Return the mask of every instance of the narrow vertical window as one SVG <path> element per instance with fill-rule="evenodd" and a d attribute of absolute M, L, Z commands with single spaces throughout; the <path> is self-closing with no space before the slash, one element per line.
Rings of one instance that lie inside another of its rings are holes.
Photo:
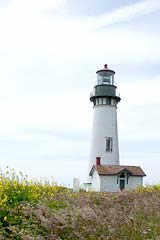
<path fill-rule="evenodd" d="M 111 99 L 110 98 L 106 98 L 106 103 L 107 105 L 111 105 Z"/>
<path fill-rule="evenodd" d="M 114 101 L 116 100 L 112 99 L 111 100 L 111 105 L 114 106 Z"/>
<path fill-rule="evenodd" d="M 102 105 L 102 98 L 99 98 L 99 104 Z"/>
<path fill-rule="evenodd" d="M 106 98 L 103 98 L 103 104 L 106 105 Z"/>
<path fill-rule="evenodd" d="M 113 145 L 113 139 L 111 137 L 107 137 L 106 140 L 106 149 L 104 150 L 108 151 L 112 151 Z"/>
<path fill-rule="evenodd" d="M 97 105 L 99 105 L 99 98 L 97 98 Z"/>

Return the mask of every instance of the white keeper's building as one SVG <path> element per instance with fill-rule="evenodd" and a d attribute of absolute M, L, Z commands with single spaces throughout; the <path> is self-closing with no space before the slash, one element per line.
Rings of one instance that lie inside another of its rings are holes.
<path fill-rule="evenodd" d="M 133 189 L 143 184 L 143 178 L 145 174 L 142 169 L 138 166 L 125 166 L 119 165 L 119 151 L 118 140 L 117 117 L 117 106 L 121 99 L 117 92 L 117 87 L 114 78 L 115 72 L 108 68 L 107 64 L 105 64 L 103 69 L 96 72 L 97 76 L 97 81 L 90 96 L 90 100 L 93 104 L 93 122 L 92 135 L 90 156 L 89 167 L 88 175 L 89 175 L 87 183 L 84 184 L 86 190 L 104 191 L 113 192 L 119 191 L 125 189 Z"/>

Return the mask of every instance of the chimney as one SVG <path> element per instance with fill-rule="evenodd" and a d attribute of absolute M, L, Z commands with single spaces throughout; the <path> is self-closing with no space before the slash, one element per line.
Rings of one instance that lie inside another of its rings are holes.
<path fill-rule="evenodd" d="M 96 166 L 97 166 L 101 165 L 101 161 L 100 163 L 101 159 L 100 157 L 96 157 Z"/>

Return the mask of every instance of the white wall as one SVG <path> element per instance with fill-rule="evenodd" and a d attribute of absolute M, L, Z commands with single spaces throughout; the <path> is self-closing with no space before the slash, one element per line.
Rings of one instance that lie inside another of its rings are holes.
<path fill-rule="evenodd" d="M 100 191 L 105 192 L 115 192 L 119 191 L 119 184 L 117 184 L 117 176 L 100 176 Z"/>
<path fill-rule="evenodd" d="M 116 174 L 115 176 L 110 175 L 112 176 L 100 176 L 100 191 L 105 192 L 105 191 L 108 192 L 115 192 L 120 191 L 119 184 L 120 181 L 119 180 L 117 185 L 117 178 Z M 128 183 L 127 185 L 127 180 L 125 180 L 125 189 L 134 189 L 143 184 L 143 177 L 135 176 L 130 176 L 128 182 Z"/>
<path fill-rule="evenodd" d="M 119 151 L 118 142 L 117 121 L 117 110 L 115 106 L 105 105 L 101 105 L 97 106 L 94 106 L 93 111 L 94 111 L 93 122 L 92 133 L 91 146 L 90 155 L 90 159 L 89 170 L 96 162 L 96 157 L 101 157 L 101 164 L 103 165 L 107 164 L 114 165 L 119 165 Z M 106 137 L 113 137 L 113 148 L 112 152 L 107 152 L 105 151 Z"/>
<path fill-rule="evenodd" d="M 92 188 L 91 189 L 95 191 L 100 191 L 100 178 L 97 172 L 98 171 L 94 171 L 92 178 Z"/>
<path fill-rule="evenodd" d="M 93 172 L 92 181 L 92 185 L 91 189 L 95 191 L 108 192 L 115 192 L 120 191 L 120 180 L 119 175 L 117 178 L 117 175 L 98 175 L 97 171 L 95 171 Z M 125 181 L 125 189 L 135 189 L 139 186 L 142 186 L 143 184 L 143 177 L 139 176 L 129 176 L 128 181 L 128 185 L 127 182 L 127 173 L 125 173 L 125 178 L 123 178 Z M 118 178 L 118 182 L 117 180 Z"/>
<path fill-rule="evenodd" d="M 126 189 L 134 189 L 139 186 L 142 186 L 143 184 L 143 177 L 139 176 L 130 176 L 128 182 L 128 184 L 126 184 Z"/>
<path fill-rule="evenodd" d="M 80 183 L 79 178 L 73 178 L 73 191 L 77 192 L 78 191 L 80 190 Z"/>

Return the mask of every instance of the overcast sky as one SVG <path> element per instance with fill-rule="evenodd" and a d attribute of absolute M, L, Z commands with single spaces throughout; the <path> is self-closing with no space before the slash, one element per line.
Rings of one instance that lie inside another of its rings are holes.
<path fill-rule="evenodd" d="M 73 177 L 78 177 L 84 182 L 88 169 L 93 109 L 89 99 L 96 77 L 95 72 L 103 67 L 106 62 L 112 70 L 116 71 L 116 80 L 122 99 L 118 107 L 118 122 L 120 153 L 120 164 L 135 165 L 140 165 L 146 173 L 145 183 L 153 183 L 160 182 L 160 61 L 160 0 L 139 1 L 135 0 L 81 0 L 0 0 L 0 166 L 3 170 L 8 165 L 18 171 L 20 170 L 31 177 L 52 177 L 59 183 L 71 185 Z"/>

